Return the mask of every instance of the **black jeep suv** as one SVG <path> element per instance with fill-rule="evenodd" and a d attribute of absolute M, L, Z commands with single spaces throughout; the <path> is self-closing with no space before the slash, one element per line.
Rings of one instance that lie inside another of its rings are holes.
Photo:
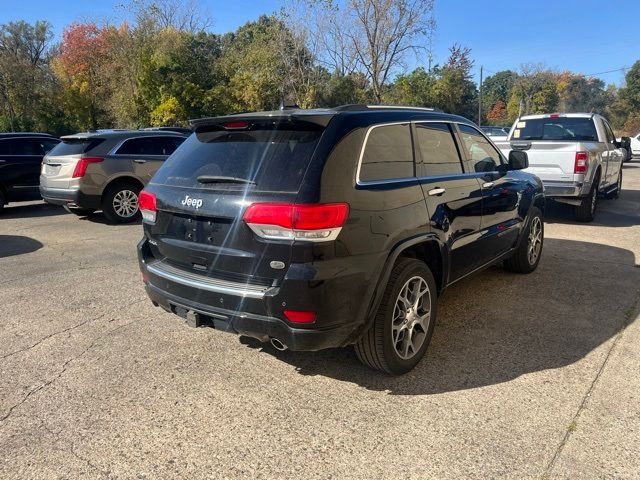
<path fill-rule="evenodd" d="M 39 186 L 39 177 L 43 158 L 45 154 L 57 145 L 61 141 L 50 135 L 45 133 L 0 133 L 0 211 L 8 202 L 36 200 L 40 199 Z"/>
<path fill-rule="evenodd" d="M 436 299 L 446 286 L 500 259 L 511 271 L 531 273 L 540 261 L 543 238 L 544 195 L 540 179 L 519 170 L 527 167 L 526 152 L 513 151 L 508 162 L 475 125 L 462 117 L 415 108 L 348 106 L 324 110 L 287 110 L 235 115 L 194 121 L 194 133 L 163 165 L 140 196 L 145 236 L 138 246 L 140 265 L 148 293 L 154 304 L 185 318 L 190 325 L 205 325 L 267 341 L 279 349 L 314 350 L 354 344 L 358 356 L 366 365 L 397 375 L 408 371 L 419 362 L 429 343 L 436 320 Z"/>

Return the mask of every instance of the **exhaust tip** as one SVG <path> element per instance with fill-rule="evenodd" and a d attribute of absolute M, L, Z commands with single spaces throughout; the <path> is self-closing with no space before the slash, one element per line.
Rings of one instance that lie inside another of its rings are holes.
<path fill-rule="evenodd" d="M 271 338 L 270 342 L 273 347 L 279 351 L 283 351 L 287 350 L 287 346 L 279 340 L 276 338 Z"/>

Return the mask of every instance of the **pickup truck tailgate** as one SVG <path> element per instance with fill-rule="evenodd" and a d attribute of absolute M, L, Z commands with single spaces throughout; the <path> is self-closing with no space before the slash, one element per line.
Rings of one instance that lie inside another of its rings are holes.
<path fill-rule="evenodd" d="M 595 146 L 578 142 L 548 141 L 515 141 L 513 142 L 504 142 L 499 145 L 503 153 L 507 157 L 510 150 L 515 149 L 523 150 L 527 152 L 529 161 L 529 168 L 525 170 L 538 176 L 543 182 L 547 181 L 558 182 L 574 180 L 575 157 L 576 151 L 587 151 Z"/>

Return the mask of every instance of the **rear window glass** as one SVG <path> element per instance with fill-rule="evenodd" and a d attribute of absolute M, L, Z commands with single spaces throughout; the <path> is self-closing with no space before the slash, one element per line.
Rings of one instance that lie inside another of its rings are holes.
<path fill-rule="evenodd" d="M 512 140 L 553 140 L 576 141 L 599 141 L 593 120 L 589 118 L 579 118 L 561 117 L 559 118 L 553 118 L 533 119 L 523 120 L 518 122 L 512 136 Z"/>
<path fill-rule="evenodd" d="M 209 176 L 232 177 L 255 182 L 257 189 L 264 191 L 297 191 L 322 133 L 321 129 L 309 128 L 265 128 L 237 131 L 216 130 L 199 132 L 190 136 L 161 167 L 153 178 L 153 183 L 202 188 L 209 186 L 229 188 L 246 188 L 241 184 L 217 183 L 200 184 L 196 179 L 200 176 Z"/>
<path fill-rule="evenodd" d="M 416 126 L 416 142 L 421 161 L 424 165 L 425 174 L 431 176 L 454 174 L 458 174 L 462 173 L 462 166 L 456 145 L 454 141 L 450 127 L 444 123 L 418 123 Z"/>
<path fill-rule="evenodd" d="M 64 139 L 48 153 L 52 156 L 77 155 L 85 153 L 94 148 L 105 140 L 99 138 L 85 139 L 75 139 Z"/>

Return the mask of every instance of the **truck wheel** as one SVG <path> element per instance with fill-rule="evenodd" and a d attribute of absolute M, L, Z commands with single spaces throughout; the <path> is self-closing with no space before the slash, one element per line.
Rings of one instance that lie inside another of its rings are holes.
<path fill-rule="evenodd" d="M 394 266 L 380 305 L 371 327 L 354 346 L 359 360 L 367 366 L 394 375 L 405 374 L 415 367 L 424 355 L 432 336 L 437 314 L 437 292 L 434 277 L 425 263 L 419 260 L 408 258 L 402 258 Z"/>
<path fill-rule="evenodd" d="M 138 206 L 138 196 L 141 190 L 139 186 L 133 183 L 121 183 L 111 186 L 103 196 L 102 203 L 102 209 L 105 216 L 110 223 L 130 223 L 138 220 L 141 216 Z"/>
<path fill-rule="evenodd" d="M 521 239 L 513 255 L 504 261 L 504 266 L 507 270 L 518 273 L 532 273 L 537 267 L 541 257 L 544 240 L 544 224 L 540 210 L 536 207 L 532 207 L 532 211 L 530 215 L 530 219 Z"/>
<path fill-rule="evenodd" d="M 591 222 L 594 218 L 595 213 L 597 205 L 598 195 L 598 190 L 599 178 L 594 180 L 590 193 L 582 199 L 580 205 L 575 207 L 575 215 L 577 220 L 581 222 Z"/>
<path fill-rule="evenodd" d="M 614 199 L 619 199 L 622 188 L 622 170 L 619 171 L 619 172 L 617 184 L 615 190 L 614 190 L 607 195 L 607 198 Z"/>

